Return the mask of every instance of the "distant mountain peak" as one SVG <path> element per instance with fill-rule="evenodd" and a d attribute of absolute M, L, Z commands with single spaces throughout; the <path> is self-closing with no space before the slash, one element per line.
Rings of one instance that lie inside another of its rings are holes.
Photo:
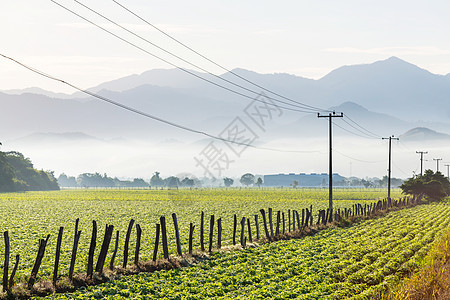
<path fill-rule="evenodd" d="M 448 140 L 450 139 L 450 135 L 438 132 L 425 127 L 417 127 L 410 130 L 399 136 L 400 139 L 406 141 L 416 141 L 437 140 L 441 140 L 443 139 Z"/>

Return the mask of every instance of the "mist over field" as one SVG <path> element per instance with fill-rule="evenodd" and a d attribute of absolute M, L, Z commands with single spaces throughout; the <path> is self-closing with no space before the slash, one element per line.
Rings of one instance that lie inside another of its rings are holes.
<path fill-rule="evenodd" d="M 0 128 L 3 144 L 2 151 L 16 150 L 31 158 L 36 167 L 73 176 L 88 172 L 96 172 L 122 178 L 150 178 L 157 170 L 165 177 L 187 172 L 193 176 L 238 177 L 247 172 L 262 175 L 284 173 L 328 173 L 328 119 L 318 119 L 315 112 L 299 113 L 290 109 L 289 103 L 275 103 L 267 91 L 248 98 L 243 98 L 194 80 L 185 73 L 175 70 L 154 70 L 104 83 L 90 90 L 119 103 L 171 122 L 226 139 L 231 128 L 244 128 L 248 134 L 244 140 L 252 147 L 237 147 L 202 135 L 179 129 L 122 109 L 78 92 L 71 95 L 55 94 L 38 89 L 5 91 L 0 94 L 1 113 Z M 429 151 L 423 168 L 437 169 L 433 158 L 443 158 L 440 169 L 445 172 L 446 154 L 450 148 L 450 92 L 450 77 L 432 74 L 398 58 L 394 57 L 376 63 L 338 68 L 317 81 L 287 74 L 262 74 L 240 69 L 235 71 L 276 91 L 282 91 L 288 96 L 318 107 L 344 113 L 344 118 L 333 119 L 333 172 L 346 177 L 382 177 L 387 173 L 388 142 L 381 139 L 394 135 L 401 140 L 393 142 L 393 177 L 406 178 L 420 172 L 419 156 L 415 151 Z M 211 167 L 206 171 L 198 162 L 210 149 L 222 156 L 221 166 Z M 221 76 L 226 78 L 231 75 L 226 73 Z"/>

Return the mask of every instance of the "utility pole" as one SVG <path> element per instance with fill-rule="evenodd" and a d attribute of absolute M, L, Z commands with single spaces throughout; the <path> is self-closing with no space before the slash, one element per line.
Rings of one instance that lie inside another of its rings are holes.
<path fill-rule="evenodd" d="M 421 171 L 420 175 L 422 178 L 423 174 L 423 156 L 424 154 L 428 154 L 428 152 L 424 151 L 416 151 L 416 153 L 421 155 L 420 162 L 421 160 Z"/>
<path fill-rule="evenodd" d="M 450 174 L 449 170 L 450 164 L 445 164 L 444 166 L 448 167 L 447 168 L 447 177 L 449 181 L 450 179 Z"/>
<path fill-rule="evenodd" d="M 389 153 L 388 170 L 388 199 L 390 199 L 391 180 L 391 144 L 392 140 L 399 140 L 399 138 L 395 138 L 394 135 L 393 135 L 388 138 L 382 138 L 383 140 L 388 139 L 389 141 Z"/>
<path fill-rule="evenodd" d="M 437 170 L 436 168 L 437 171 L 435 172 L 439 172 L 439 161 L 443 159 L 441 158 L 433 158 L 433 161 L 434 159 L 437 163 Z"/>
<path fill-rule="evenodd" d="M 331 214 L 333 208 L 332 187 L 332 174 L 333 176 L 332 169 L 332 118 L 337 117 L 343 117 L 343 113 L 336 115 L 336 114 L 333 110 L 333 113 L 329 113 L 328 115 L 320 115 L 320 113 L 318 113 L 318 118 L 329 118 L 329 206 L 330 212 Z"/>

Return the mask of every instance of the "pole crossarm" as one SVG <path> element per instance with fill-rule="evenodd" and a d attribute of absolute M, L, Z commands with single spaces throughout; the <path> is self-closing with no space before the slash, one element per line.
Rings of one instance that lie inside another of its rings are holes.
<path fill-rule="evenodd" d="M 437 166 L 436 171 L 439 172 L 439 161 L 443 160 L 441 159 L 443 158 L 433 158 L 433 160 L 437 162 Z"/>
<path fill-rule="evenodd" d="M 423 174 L 423 156 L 424 154 L 428 154 L 428 152 L 426 151 L 416 151 L 417 154 L 420 154 L 421 168 L 421 175 L 420 175 L 422 178 Z"/>
<path fill-rule="evenodd" d="M 388 169 L 388 199 L 390 199 L 391 181 L 391 151 L 391 146 L 392 140 L 398 140 L 400 139 L 393 136 L 395 135 L 393 135 L 387 138 L 382 138 L 382 140 L 389 140 L 389 152 Z"/>
<path fill-rule="evenodd" d="M 328 118 L 329 120 L 329 204 L 330 214 L 333 208 L 332 187 L 332 175 L 333 177 L 332 168 L 332 118 L 339 117 L 343 118 L 342 117 L 344 116 L 342 112 L 340 114 L 336 114 L 335 110 L 333 112 L 326 115 L 322 115 L 318 112 L 318 118 Z"/>

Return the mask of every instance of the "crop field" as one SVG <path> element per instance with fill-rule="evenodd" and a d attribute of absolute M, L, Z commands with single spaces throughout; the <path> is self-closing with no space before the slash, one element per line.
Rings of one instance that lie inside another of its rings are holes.
<path fill-rule="evenodd" d="M 114 231 L 120 230 L 118 255 L 116 259 L 116 265 L 122 264 L 124 238 L 130 219 L 132 218 L 142 227 L 142 236 L 140 260 L 151 260 L 154 246 L 155 224 L 159 222 L 159 217 L 165 215 L 168 220 L 169 252 L 176 254 L 174 233 L 171 213 L 177 213 L 183 252 L 187 251 L 188 243 L 189 223 L 193 222 L 195 226 L 194 250 L 199 248 L 198 231 L 201 211 L 205 212 L 205 225 L 209 222 L 208 217 L 213 214 L 223 222 L 223 245 L 231 244 L 233 215 L 250 217 L 259 213 L 259 209 L 271 207 L 275 211 L 280 210 L 285 212 L 289 209 L 299 210 L 312 205 L 314 218 L 317 219 L 317 210 L 328 207 L 328 190 L 318 189 L 197 189 L 192 190 L 68 190 L 49 192 L 36 192 L 0 194 L 0 230 L 9 232 L 11 248 L 11 262 L 17 253 L 21 256 L 15 282 L 23 282 L 30 275 L 38 248 L 38 240 L 51 234 L 38 278 L 49 278 L 52 274 L 57 235 L 60 226 L 64 227 L 59 274 L 67 276 L 73 242 L 74 224 L 76 218 L 80 219 L 81 236 L 75 269 L 75 273 L 86 272 L 87 258 L 92 228 L 92 220 L 97 220 L 101 241 L 103 228 L 108 224 L 114 225 Z M 368 202 L 385 196 L 385 190 L 358 190 L 347 189 L 334 191 L 335 208 L 351 207 L 351 204 Z M 135 242 L 135 230 L 133 229 L 129 253 L 132 258 Z M 0 257 L 4 256 L 3 240 L 0 247 Z M 100 246 L 96 247 L 96 258 L 100 250 Z M 400 196 L 399 191 L 394 191 L 395 196 Z M 109 264 L 109 254 L 105 265 Z M 110 252 L 113 245 L 113 241 L 110 246 Z"/>
<path fill-rule="evenodd" d="M 329 228 L 306 238 L 280 241 L 254 248 L 215 253 L 210 260 L 187 268 L 128 276 L 102 285 L 89 287 L 70 294 L 52 295 L 58 299 L 74 298 L 79 299 L 152 299 L 156 298 L 173 299 L 345 299 L 371 299 L 388 286 L 398 281 L 399 277 L 416 267 L 434 240 L 448 230 L 450 223 L 450 206 L 447 202 L 439 204 L 422 205 L 390 213 L 384 217 L 363 221 L 346 228 Z"/>

